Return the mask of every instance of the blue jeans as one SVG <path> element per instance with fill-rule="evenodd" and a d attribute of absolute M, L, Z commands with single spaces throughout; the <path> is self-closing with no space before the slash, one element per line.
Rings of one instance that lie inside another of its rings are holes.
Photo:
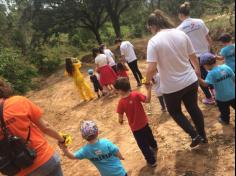
<path fill-rule="evenodd" d="M 61 168 L 60 157 L 56 152 L 51 158 L 50 160 L 40 167 L 28 175 L 29 176 L 63 176 L 63 173 Z"/>

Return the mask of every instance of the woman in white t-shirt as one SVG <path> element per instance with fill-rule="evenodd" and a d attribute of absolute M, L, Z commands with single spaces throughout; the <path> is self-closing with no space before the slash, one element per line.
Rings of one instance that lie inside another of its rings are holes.
<path fill-rule="evenodd" d="M 179 19 L 183 22 L 176 28 L 186 33 L 189 37 L 192 43 L 198 57 L 199 59 L 202 54 L 208 53 L 210 50 L 211 39 L 209 35 L 209 30 L 202 19 L 195 19 L 190 17 L 190 2 L 186 2 L 180 6 L 179 11 Z M 202 86 L 201 87 L 206 97 L 203 101 L 204 104 L 211 104 L 209 105 L 215 104 L 215 101 L 210 91 L 214 87 L 210 87 L 211 89 Z M 201 74 L 203 79 L 205 79 L 206 78 L 208 73 L 206 69 L 202 66 L 201 67 Z"/>
<path fill-rule="evenodd" d="M 157 68 L 160 74 L 161 86 L 161 90 L 164 96 L 167 107 L 170 114 L 180 127 L 182 127 L 184 131 L 190 135 L 192 139 L 191 147 L 195 147 L 202 142 L 206 143 L 207 140 L 205 132 L 203 115 L 198 105 L 198 74 L 200 77 L 200 69 L 198 60 L 196 56 L 195 51 L 189 38 L 184 32 L 173 28 L 173 26 L 167 17 L 159 10 L 157 10 L 151 14 L 148 20 L 148 25 L 150 30 L 155 36 L 151 38 L 148 44 L 147 55 L 147 61 L 148 65 L 147 74 L 147 80 L 146 85 L 147 87 L 151 86 L 151 81 L 155 73 Z M 181 102 L 183 102 L 195 125 L 196 131 L 190 122 L 183 113 L 181 107 Z M 191 66 L 190 61 L 192 62 L 193 67 Z"/>
<path fill-rule="evenodd" d="M 117 71 L 117 65 L 115 61 L 115 56 L 110 49 L 107 48 L 105 44 L 102 44 L 100 47 L 100 49 L 101 53 L 106 55 L 108 59 L 109 63 L 109 64 L 116 73 Z"/>
<path fill-rule="evenodd" d="M 105 54 L 101 54 L 100 50 L 98 48 L 94 48 L 93 51 L 93 55 L 95 59 L 95 63 L 97 68 L 97 72 L 99 73 L 100 77 L 100 83 L 102 87 L 106 90 L 108 90 L 112 91 L 113 89 L 113 85 L 117 79 L 117 76 L 113 69 L 110 67 L 108 58 L 107 57 Z"/>

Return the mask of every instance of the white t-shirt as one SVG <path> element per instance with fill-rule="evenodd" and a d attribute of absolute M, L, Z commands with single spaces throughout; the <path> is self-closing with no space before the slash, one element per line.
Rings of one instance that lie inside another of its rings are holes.
<path fill-rule="evenodd" d="M 158 73 L 154 76 L 153 80 L 154 78 L 155 83 L 154 88 L 156 93 L 158 97 L 163 96 L 163 94 L 161 90 L 160 81 L 160 74 Z"/>
<path fill-rule="evenodd" d="M 109 62 L 109 65 L 112 67 L 116 65 L 116 64 L 113 58 L 114 56 L 114 55 L 111 50 L 107 49 L 106 50 L 105 48 L 104 53 L 107 57 Z"/>
<path fill-rule="evenodd" d="M 125 42 L 122 42 L 120 47 L 121 55 L 124 55 L 127 62 L 130 63 L 136 60 L 137 60 L 137 58 L 134 50 L 134 46 L 128 41 L 123 41 Z"/>
<path fill-rule="evenodd" d="M 95 64 L 99 65 L 98 66 L 98 67 L 102 67 L 108 65 L 109 63 L 109 61 L 106 55 L 104 54 L 99 54 L 95 59 Z"/>
<path fill-rule="evenodd" d="M 208 42 L 206 37 L 209 33 L 209 30 L 202 19 L 197 19 L 189 18 L 182 22 L 182 24 L 176 29 L 178 29 L 184 32 L 189 36 L 198 57 L 203 54 L 207 52 L 209 52 L 209 42 Z"/>
<path fill-rule="evenodd" d="M 155 35 L 149 42 L 147 52 L 147 62 L 154 62 L 158 64 L 158 70 L 160 74 L 161 79 L 160 83 L 161 87 L 162 94 L 168 94 L 176 92 L 181 90 L 189 86 L 198 80 L 197 76 L 189 61 L 189 55 L 194 54 L 195 52 L 191 42 L 188 36 L 183 32 L 179 30 L 173 29 L 166 29 L 168 30 L 163 30 Z"/>

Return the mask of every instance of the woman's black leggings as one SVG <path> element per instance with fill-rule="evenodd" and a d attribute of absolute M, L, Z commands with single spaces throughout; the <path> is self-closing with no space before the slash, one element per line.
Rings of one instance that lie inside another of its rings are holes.
<path fill-rule="evenodd" d="M 167 107 L 170 114 L 179 126 L 187 133 L 193 138 L 194 138 L 198 135 L 202 136 L 204 139 L 206 136 L 204 125 L 204 121 L 203 114 L 198 105 L 198 82 L 197 82 L 193 84 L 180 91 L 170 94 L 165 94 L 164 96 Z M 196 128 L 196 131 L 194 128 L 191 124 L 189 120 L 187 118 L 183 113 L 181 107 L 181 103 L 183 102 L 187 110 L 191 117 Z"/>

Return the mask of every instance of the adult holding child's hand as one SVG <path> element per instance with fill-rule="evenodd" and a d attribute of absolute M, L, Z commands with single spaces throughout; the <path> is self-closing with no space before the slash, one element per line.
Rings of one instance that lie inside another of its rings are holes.
<path fill-rule="evenodd" d="M 161 88 L 170 114 L 176 122 L 185 132 L 189 134 L 192 139 L 191 147 L 195 147 L 202 142 L 207 143 L 207 139 L 205 133 L 203 115 L 198 105 L 198 79 L 197 75 L 200 76 L 200 69 L 199 62 L 196 56 L 195 51 L 189 38 L 184 32 L 174 29 L 172 24 L 168 18 L 162 11 L 157 10 L 149 16 L 148 25 L 151 32 L 155 35 L 149 42 L 147 52 L 147 61 L 148 65 L 146 83 L 148 88 L 153 77 L 156 73 L 157 67 L 160 74 L 161 82 Z M 195 125 L 196 131 L 181 110 L 181 106 L 182 100 Z M 194 68 L 191 67 L 190 60 Z"/>
<path fill-rule="evenodd" d="M 59 143 L 63 144 L 65 140 L 42 118 L 43 114 L 42 110 L 28 99 L 24 97 L 20 96 L 12 96 L 12 90 L 10 86 L 4 82 L 5 81 L 0 80 L 0 115 L 1 119 L 0 136 L 0 170 L 4 175 L 33 176 L 61 176 L 63 175 L 60 162 L 60 157 L 50 145 L 45 138 L 44 134 L 56 139 Z M 11 157 L 6 154 L 11 152 Z M 14 157 L 12 154 L 14 150 Z"/>

